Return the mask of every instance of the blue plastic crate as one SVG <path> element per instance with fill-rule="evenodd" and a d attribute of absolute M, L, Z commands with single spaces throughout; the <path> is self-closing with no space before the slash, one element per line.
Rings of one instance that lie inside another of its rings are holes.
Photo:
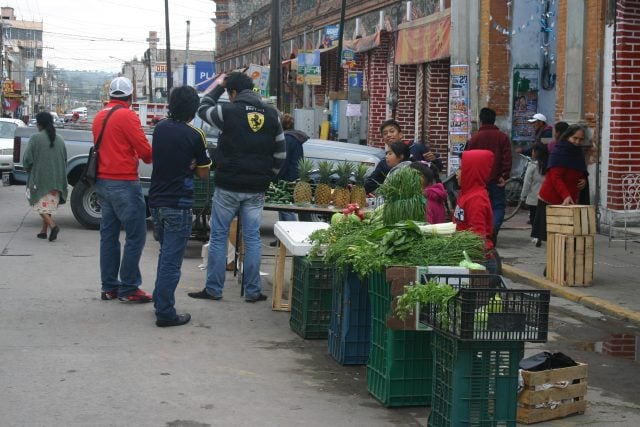
<path fill-rule="evenodd" d="M 348 271 L 337 281 L 333 289 L 332 308 L 328 342 L 330 355 L 341 365 L 350 365 L 366 364 L 369 356 L 370 344 L 371 312 L 368 292 L 367 279 L 361 280 L 353 271 Z"/>

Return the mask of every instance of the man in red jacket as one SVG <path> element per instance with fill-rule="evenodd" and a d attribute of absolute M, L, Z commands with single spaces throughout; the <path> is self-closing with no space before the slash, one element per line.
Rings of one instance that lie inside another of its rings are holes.
<path fill-rule="evenodd" d="M 96 116 L 92 126 L 94 141 L 100 140 L 99 150 L 98 177 L 95 186 L 101 208 L 100 243 L 101 300 L 112 300 L 117 298 L 123 302 L 144 303 L 152 301 L 152 296 L 139 288 L 142 282 L 139 264 L 146 237 L 146 207 L 138 174 L 138 163 L 140 158 L 146 163 L 151 163 L 152 157 L 151 146 L 146 137 L 137 114 L 130 109 L 133 89 L 131 81 L 125 77 L 117 77 L 111 82 L 109 90 L 110 102 Z M 125 230 L 126 239 L 122 252 L 119 237 L 121 228 Z"/>
<path fill-rule="evenodd" d="M 481 126 L 477 134 L 473 136 L 467 145 L 466 150 L 482 149 L 491 151 L 494 155 L 494 159 L 487 187 L 493 213 L 493 242 L 495 246 L 497 235 L 504 219 L 506 204 L 505 183 L 510 177 L 512 162 L 512 157 L 511 144 L 508 136 L 502 132 L 494 125 L 496 117 L 496 112 L 489 108 L 481 108 L 479 116 Z"/>

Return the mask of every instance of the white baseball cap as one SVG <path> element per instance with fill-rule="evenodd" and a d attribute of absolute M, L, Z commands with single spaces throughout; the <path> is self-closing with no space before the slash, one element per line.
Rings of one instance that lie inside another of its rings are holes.
<path fill-rule="evenodd" d="M 532 118 L 527 121 L 531 123 L 532 123 L 536 121 L 541 121 L 546 123 L 547 119 L 546 116 L 540 113 L 535 113 Z"/>
<path fill-rule="evenodd" d="M 131 81 L 126 77 L 120 77 L 113 78 L 109 88 L 109 93 L 110 97 L 124 98 L 132 94 L 133 88 Z"/>

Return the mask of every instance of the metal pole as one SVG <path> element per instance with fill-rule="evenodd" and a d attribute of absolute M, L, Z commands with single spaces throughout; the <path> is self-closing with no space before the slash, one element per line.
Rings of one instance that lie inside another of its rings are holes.
<path fill-rule="evenodd" d="M 183 84 L 185 87 L 188 83 L 188 76 L 189 52 L 190 28 L 190 21 L 188 20 L 186 21 L 187 25 L 186 43 L 185 60 L 183 72 Z"/>
<path fill-rule="evenodd" d="M 166 39 L 166 62 L 167 70 L 166 68 L 167 76 L 167 98 L 172 88 L 173 84 L 172 72 L 171 65 L 171 56 L 170 39 L 169 16 L 169 7 L 168 0 L 165 0 L 165 17 Z"/>
<path fill-rule="evenodd" d="M 3 46 L 4 42 L 3 37 L 4 30 L 3 21 L 0 16 L 0 117 L 4 117 L 4 55 Z"/>
<path fill-rule="evenodd" d="M 341 76 L 341 62 L 343 42 L 342 43 L 345 17 L 346 7 L 346 0 L 342 0 L 340 20 L 338 38 L 338 54 L 336 64 L 336 77 L 335 88 L 336 92 L 340 91 L 341 81 L 340 74 Z"/>
<path fill-rule="evenodd" d="M 271 0 L 271 40 L 270 63 L 270 76 L 269 80 L 270 84 L 270 96 L 276 96 L 276 105 L 280 106 L 280 102 L 281 94 L 280 90 L 281 84 L 281 52 L 280 43 L 280 4 L 279 0 Z"/>

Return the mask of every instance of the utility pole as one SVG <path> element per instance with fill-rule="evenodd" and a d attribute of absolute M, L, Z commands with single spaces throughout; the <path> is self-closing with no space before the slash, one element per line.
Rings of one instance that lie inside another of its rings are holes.
<path fill-rule="evenodd" d="M 340 20 L 338 35 L 338 57 L 336 63 L 336 77 L 335 88 L 336 92 L 340 91 L 341 78 L 340 77 L 343 42 L 342 43 L 345 18 L 346 6 L 346 0 L 342 0 Z"/>
<path fill-rule="evenodd" d="M 173 79 L 171 65 L 171 56 L 170 39 L 169 16 L 169 7 L 168 0 L 165 0 L 165 16 L 166 38 L 166 61 L 167 71 L 166 69 L 167 77 L 167 99 L 168 97 L 173 85 Z"/>
<path fill-rule="evenodd" d="M 183 72 L 183 84 L 185 87 L 188 83 L 188 72 L 189 56 L 189 52 L 190 30 L 190 22 L 188 19 L 186 22 L 187 24 L 186 43 L 185 60 Z"/>
<path fill-rule="evenodd" d="M 4 40 L 4 21 L 0 16 L 0 117 L 4 117 L 4 52 L 3 48 Z"/>
<path fill-rule="evenodd" d="M 282 97 L 280 89 L 281 85 L 281 50 L 280 7 L 279 9 L 280 1 L 278 0 L 271 0 L 271 47 L 270 70 L 269 78 L 270 84 L 270 96 L 276 96 L 276 105 L 281 109 L 283 109 L 280 103 Z"/>

